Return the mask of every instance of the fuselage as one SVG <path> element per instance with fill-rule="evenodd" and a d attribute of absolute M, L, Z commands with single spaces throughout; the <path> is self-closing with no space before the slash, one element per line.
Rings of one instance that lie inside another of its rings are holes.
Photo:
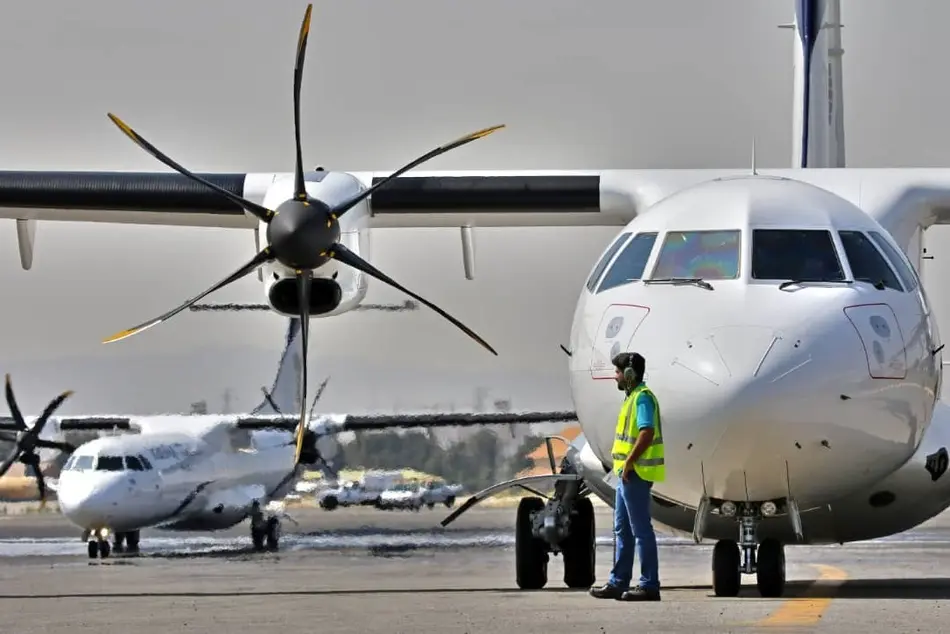
<path fill-rule="evenodd" d="M 58 500 L 63 514 L 69 521 L 86 530 L 106 528 L 116 531 L 131 531 L 149 527 L 188 530 L 215 530 L 231 526 L 246 518 L 255 499 L 264 504 L 271 499 L 282 496 L 293 479 L 293 447 L 289 444 L 290 434 L 282 432 L 238 430 L 226 423 L 193 432 L 179 427 L 174 416 L 165 421 L 155 420 L 157 426 L 172 430 L 153 433 L 129 434 L 98 438 L 79 447 L 63 468 L 57 487 Z"/>
<path fill-rule="evenodd" d="M 619 351 L 639 351 L 647 360 L 646 381 L 659 398 L 667 463 L 666 480 L 655 487 L 656 497 L 682 509 L 695 509 L 704 497 L 739 502 L 794 498 L 803 510 L 831 505 L 867 491 L 909 462 L 933 423 L 941 376 L 939 335 L 919 278 L 886 229 L 854 205 L 823 189 L 786 179 L 752 176 L 706 182 L 670 196 L 627 225 L 596 267 L 577 304 L 571 336 L 571 384 L 578 416 L 594 454 L 605 468 L 609 465 L 615 425 L 623 395 L 615 384 L 611 358 Z M 676 530 L 691 530 L 692 514 L 682 512 Z M 650 278 L 701 278 L 704 282 L 649 282 Z M 824 537 L 812 530 L 814 540 L 839 541 L 829 528 Z M 921 466 L 921 482 L 932 481 Z M 932 504 L 942 510 L 950 498 Z"/>

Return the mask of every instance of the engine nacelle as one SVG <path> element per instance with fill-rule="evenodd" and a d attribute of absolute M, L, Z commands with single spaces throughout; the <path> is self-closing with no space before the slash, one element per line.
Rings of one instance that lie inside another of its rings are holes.
<path fill-rule="evenodd" d="M 315 317 L 335 316 L 356 308 L 364 299 L 368 289 L 367 276 L 356 270 L 332 260 L 314 271 L 311 291 L 310 314 Z M 299 316 L 299 302 L 295 271 L 276 262 L 262 266 L 266 301 L 274 311 L 288 317 Z M 315 171 L 305 174 L 308 194 L 331 205 L 343 201 L 365 189 L 363 185 L 356 177 L 344 172 Z M 340 243 L 370 262 L 369 207 L 365 201 L 350 209 L 340 220 L 341 234 Z M 274 179 L 262 201 L 265 207 L 276 209 L 283 202 L 292 197 L 294 184 L 292 174 Z M 266 241 L 266 226 L 262 224 L 258 234 Z"/>

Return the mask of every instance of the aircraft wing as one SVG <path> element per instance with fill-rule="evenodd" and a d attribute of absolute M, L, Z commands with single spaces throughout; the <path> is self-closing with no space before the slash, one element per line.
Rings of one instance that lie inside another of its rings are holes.
<path fill-rule="evenodd" d="M 318 434 L 331 434 L 352 431 L 401 429 L 495 425 L 509 425 L 554 422 L 570 422 L 577 421 L 576 413 L 572 411 L 552 411 L 544 412 L 533 411 L 514 413 L 459 413 L 379 414 L 338 414 L 316 415 L 311 419 L 309 428 Z M 241 415 L 236 418 L 235 425 L 243 429 L 269 429 L 293 431 L 298 423 L 297 417 L 275 415 Z"/>
<path fill-rule="evenodd" d="M 637 202 L 627 192 L 611 185 L 610 173 L 599 171 L 498 171 L 490 172 L 420 172 L 399 178 L 370 197 L 371 227 L 408 226 L 502 226 L 623 225 L 637 213 Z M 257 220 L 216 192 L 174 172 L 0 171 L 0 219 L 94 222 L 220 227 L 256 228 Z M 291 174 L 271 173 L 198 173 L 201 177 L 228 191 L 260 204 L 271 184 Z M 390 172 L 352 172 L 368 187 L 385 178 Z"/>

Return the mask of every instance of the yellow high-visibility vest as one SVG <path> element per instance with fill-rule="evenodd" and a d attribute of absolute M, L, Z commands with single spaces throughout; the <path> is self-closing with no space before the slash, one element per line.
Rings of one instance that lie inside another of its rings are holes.
<path fill-rule="evenodd" d="M 651 482 L 662 482 L 665 478 L 665 463 L 660 411 L 658 401 L 650 389 L 642 383 L 633 390 L 624 402 L 618 418 L 612 450 L 613 468 L 616 475 L 621 475 L 627 458 L 632 450 L 637 436 L 637 414 L 636 401 L 640 394 L 647 394 L 653 401 L 655 412 L 655 429 L 653 438 L 651 443 L 634 464 L 634 470 L 643 480 Z"/>

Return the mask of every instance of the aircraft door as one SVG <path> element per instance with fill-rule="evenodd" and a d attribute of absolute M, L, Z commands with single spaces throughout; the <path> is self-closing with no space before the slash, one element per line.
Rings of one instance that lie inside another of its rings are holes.
<path fill-rule="evenodd" d="M 878 303 L 852 306 L 845 308 L 845 312 L 858 334 L 864 346 L 870 377 L 877 379 L 902 379 L 906 377 L 907 368 L 906 345 L 896 315 L 888 304 Z"/>
<path fill-rule="evenodd" d="M 608 306 L 603 315 L 593 339 L 590 370 L 592 379 L 604 379 L 613 377 L 614 371 L 611 360 L 617 353 L 628 350 L 629 344 L 643 321 L 650 312 L 649 308 L 637 305 L 623 304 L 613 304 Z"/>

